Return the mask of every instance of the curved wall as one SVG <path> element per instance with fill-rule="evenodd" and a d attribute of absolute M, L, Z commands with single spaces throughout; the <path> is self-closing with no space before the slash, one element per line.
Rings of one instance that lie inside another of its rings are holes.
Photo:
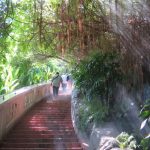
<path fill-rule="evenodd" d="M 49 95 L 50 95 L 51 91 L 50 90 L 50 84 L 49 83 L 45 84 L 42 84 L 34 86 L 32 86 L 24 88 L 17 90 L 14 92 L 12 92 L 16 95 L 11 98 L 7 99 L 7 101 L 5 101 L 1 102 L 0 107 L 0 140 L 2 139 L 13 126 L 24 113 L 28 110 L 35 104 L 41 100 L 45 97 Z"/>

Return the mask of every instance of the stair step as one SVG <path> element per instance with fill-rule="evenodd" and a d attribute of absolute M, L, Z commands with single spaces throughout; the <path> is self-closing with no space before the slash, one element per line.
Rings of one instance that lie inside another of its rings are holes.
<path fill-rule="evenodd" d="M 6 147 L 10 147 L 11 149 L 11 147 L 20 148 L 51 148 L 55 146 L 53 145 L 58 145 L 56 146 L 61 145 L 64 147 L 68 147 L 71 148 L 76 147 L 80 147 L 80 144 L 79 143 L 75 143 L 71 142 L 73 143 L 67 142 L 63 143 L 65 142 L 56 142 L 55 140 L 55 143 L 43 143 L 45 142 L 41 143 L 25 143 L 27 142 L 23 143 L 10 143 L 4 142 L 3 141 L 2 146 Z"/>
<path fill-rule="evenodd" d="M 56 148 L 58 149 L 52 148 L 17 148 L 13 149 L 15 148 L 12 148 L 8 147 L 10 148 L 6 147 L 8 148 L 2 147 L 4 148 L 0 148 L 0 150 L 64 150 L 64 148 Z M 75 147 L 69 148 L 65 147 L 65 150 L 84 150 L 80 147 Z"/>
<path fill-rule="evenodd" d="M 37 130 L 28 129 L 24 129 L 26 130 L 22 129 L 16 130 L 18 129 L 13 130 L 13 132 L 18 133 L 25 133 L 23 132 L 28 133 L 34 132 L 32 133 L 38 133 L 51 132 L 55 130 L 56 130 L 60 132 L 73 132 L 74 131 L 72 127 L 72 129 L 70 128 L 52 128 L 48 129 L 42 130 L 35 131 Z M 12 132 L 11 130 L 10 134 Z"/>
<path fill-rule="evenodd" d="M 40 135 L 31 135 L 33 136 L 29 135 L 19 135 L 21 136 L 17 135 L 14 134 L 13 136 L 15 136 L 17 138 L 31 138 L 29 137 L 34 138 L 39 138 L 37 137 L 42 138 L 50 138 L 55 137 L 59 138 L 60 137 L 64 137 L 69 136 L 71 137 L 75 134 L 57 134 L 53 135 L 55 134 L 51 135 L 50 134 Z"/>
<path fill-rule="evenodd" d="M 21 131 L 19 132 L 24 131 L 45 131 L 46 129 L 46 131 L 50 130 L 54 130 L 58 129 L 59 128 L 59 130 L 74 130 L 73 126 L 70 127 L 66 126 L 60 126 L 62 127 L 59 126 L 58 128 L 56 127 L 19 127 L 14 129 L 13 131 L 15 132 L 16 131 Z M 38 129 L 39 130 L 34 130 L 34 129 Z"/>
<path fill-rule="evenodd" d="M 17 143 L 15 142 L 20 143 L 26 142 L 31 143 L 37 142 L 40 143 L 49 143 L 53 141 L 57 141 L 70 142 L 70 141 L 74 142 L 78 142 L 78 139 L 76 137 L 66 138 L 59 138 L 61 137 L 55 138 L 40 138 L 38 137 L 34 138 L 28 137 L 30 138 L 26 138 L 20 137 L 22 138 L 7 138 L 7 140 L 5 141 L 4 139 L 3 142 L 7 142 L 9 143 L 10 142 Z"/>
<path fill-rule="evenodd" d="M 46 101 L 43 101 L 39 103 L 28 112 L 27 113 L 20 121 L 9 133 L 7 137 L 1 142 L 0 146 L 0 150 L 83 150 L 75 133 L 72 123 L 71 117 L 70 100 L 56 100 L 58 101 L 53 101 L 50 103 L 46 103 Z"/>

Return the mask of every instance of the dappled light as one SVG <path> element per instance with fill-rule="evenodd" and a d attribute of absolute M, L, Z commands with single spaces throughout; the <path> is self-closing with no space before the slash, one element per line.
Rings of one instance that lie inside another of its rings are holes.
<path fill-rule="evenodd" d="M 8 121 L 15 121 L 13 117 L 17 117 L 17 111 L 31 109 L 27 114 L 28 117 L 20 123 L 13 134 L 17 135 L 8 146 L 4 141 L 2 145 L 10 147 L 15 144 L 22 149 L 25 145 L 22 140 L 28 137 L 31 141 L 27 140 L 27 147 L 38 148 L 44 148 L 43 144 L 45 143 L 45 148 L 56 149 L 77 149 L 102 150 L 110 150 L 113 148 L 139 150 L 146 150 L 150 149 L 150 51 L 150 0 L 0 0 L 0 102 L 2 114 L 0 119 L 4 120 L 4 125 L 0 125 L 0 132 Z M 32 102 L 36 102 L 44 97 L 48 98 L 39 103 L 32 109 Z M 35 87 L 39 87 L 47 84 L 44 90 L 31 90 Z M 79 136 L 81 146 L 79 143 L 75 133 Z M 16 95 L 22 94 L 21 100 Z M 25 96 L 28 90 L 33 91 Z M 9 117 L 3 119 L 3 114 Z M 20 140 L 18 146 L 16 140 Z M 9 110 L 3 111 L 4 108 Z M 68 136 L 72 137 L 69 140 Z M 69 142 L 66 145 L 65 141 Z M 28 134 L 30 130 L 32 133 Z M 40 142 L 38 146 L 38 139 Z M 28 131 L 23 135 L 26 130 Z"/>

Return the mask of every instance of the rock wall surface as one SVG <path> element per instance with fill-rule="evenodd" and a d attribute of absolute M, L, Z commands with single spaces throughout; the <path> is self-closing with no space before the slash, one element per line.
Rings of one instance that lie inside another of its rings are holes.
<path fill-rule="evenodd" d="M 84 132 L 78 129 L 79 119 L 79 113 L 80 107 L 84 107 L 84 105 L 82 99 L 80 95 L 80 91 L 76 89 L 73 90 L 72 95 L 72 117 L 75 129 L 76 129 L 76 133 L 78 134 L 79 138 L 83 144 L 83 148 L 90 150 L 119 150 L 119 146 L 116 144 L 115 137 L 121 133 L 122 132 L 126 132 L 130 134 L 133 134 L 135 137 L 142 136 L 144 137 L 146 134 L 150 132 L 150 128 L 147 126 L 141 131 L 140 132 L 140 127 L 142 122 L 142 118 L 139 117 L 140 108 L 139 107 L 137 102 L 141 101 L 141 97 L 143 96 L 148 98 L 150 93 L 149 89 L 150 87 L 150 86 L 146 85 L 145 85 L 143 93 L 141 96 L 141 92 L 135 92 L 129 93 L 125 87 L 121 85 L 118 85 L 118 87 L 115 93 L 115 104 L 114 109 L 118 111 L 116 111 L 116 116 L 114 116 L 112 120 L 107 122 L 104 122 L 98 125 L 92 122 L 89 122 L 85 131 Z"/>

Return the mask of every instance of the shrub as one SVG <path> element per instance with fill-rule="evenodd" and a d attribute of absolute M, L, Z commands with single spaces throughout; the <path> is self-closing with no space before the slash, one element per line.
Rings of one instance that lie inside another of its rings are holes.
<path fill-rule="evenodd" d="M 113 90 L 115 89 L 116 85 L 116 83 L 122 79 L 122 75 L 120 67 L 120 63 L 119 55 L 115 52 L 98 52 L 91 55 L 91 56 L 81 61 L 75 68 L 72 72 L 73 77 L 75 81 L 75 86 L 79 88 L 85 96 L 87 100 L 91 101 L 92 100 L 97 99 L 101 101 L 101 103 L 100 104 L 109 110 L 110 104 L 111 102 L 112 104 L 113 96 Z"/>
<path fill-rule="evenodd" d="M 150 148 L 150 138 L 143 138 L 141 141 L 140 145 L 142 150 L 149 150 Z"/>
<path fill-rule="evenodd" d="M 100 101 L 96 99 L 95 99 L 91 101 L 85 101 L 83 106 L 83 103 L 81 107 L 80 105 L 79 114 L 79 122 L 78 127 L 82 130 L 84 130 L 88 128 L 88 125 L 93 122 L 98 123 L 102 121 L 104 121 L 104 120 L 108 114 L 108 108 L 107 108 L 103 105 L 102 105 L 101 101 Z"/>
<path fill-rule="evenodd" d="M 129 133 L 123 132 L 121 134 L 116 137 L 118 138 L 116 138 L 119 144 L 119 147 L 122 149 L 127 148 L 136 149 L 137 145 L 137 143 L 134 137 L 133 136 L 128 134 Z"/>

